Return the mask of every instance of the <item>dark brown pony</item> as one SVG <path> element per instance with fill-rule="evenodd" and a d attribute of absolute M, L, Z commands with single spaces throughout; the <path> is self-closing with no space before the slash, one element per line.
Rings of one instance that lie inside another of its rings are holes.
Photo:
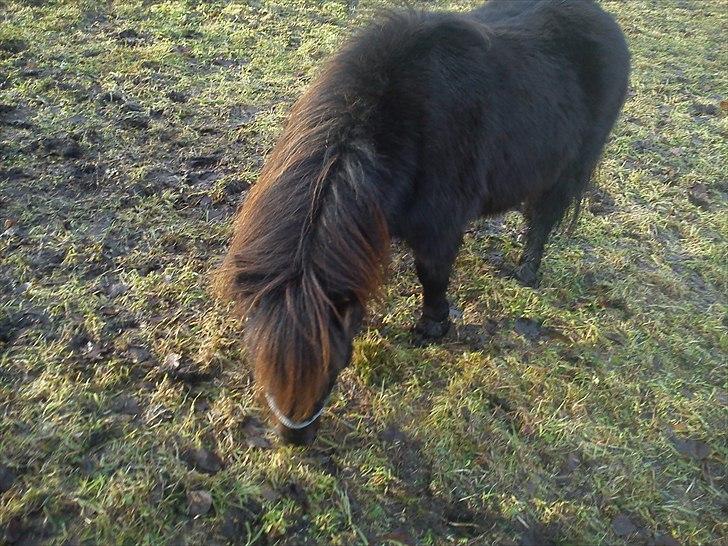
<path fill-rule="evenodd" d="M 231 245 L 222 268 L 222 285 L 246 318 L 246 341 L 258 380 L 285 440 L 301 443 L 314 439 L 320 414 L 337 375 L 350 361 L 352 341 L 361 324 L 365 306 L 382 282 L 391 237 L 399 237 L 413 248 L 418 276 L 423 286 L 423 309 L 415 331 L 425 338 L 444 336 L 449 326 L 446 292 L 450 273 L 466 224 L 476 217 L 521 207 L 529 227 L 516 277 L 533 285 L 549 233 L 578 204 L 624 100 L 629 72 L 629 53 L 617 23 L 591 1 L 579 0 L 509 2 L 493 0 L 470 14 L 408 12 L 389 16 L 365 30 L 334 57 L 294 108 L 285 129 L 236 220 Z"/>

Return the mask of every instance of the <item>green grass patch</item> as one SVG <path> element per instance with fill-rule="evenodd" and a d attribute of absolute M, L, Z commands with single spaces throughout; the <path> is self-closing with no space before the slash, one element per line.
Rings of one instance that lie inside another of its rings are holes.
<path fill-rule="evenodd" d="M 414 346 L 409 332 L 420 300 L 410 252 L 396 247 L 387 284 L 327 411 L 316 445 L 306 450 L 277 446 L 267 430 L 240 341 L 240 326 L 211 295 L 210 274 L 224 252 L 236 205 L 253 183 L 293 101 L 346 36 L 385 2 L 308 1 L 24 2 L 10 0 L 0 15 L 0 534 L 7 543 L 158 545 L 165 544 L 669 544 L 725 544 L 726 536 L 728 432 L 728 115 L 728 50 L 725 45 L 728 12 L 718 0 L 603 1 L 624 27 L 634 56 L 630 95 L 596 176 L 596 184 L 573 236 L 552 239 L 538 290 L 521 287 L 503 274 L 519 256 L 521 219 L 516 213 L 472 226 L 466 237 L 449 292 L 460 313 L 454 332 L 438 345 Z M 437 0 L 427 7 L 466 10 L 473 2 Z"/>

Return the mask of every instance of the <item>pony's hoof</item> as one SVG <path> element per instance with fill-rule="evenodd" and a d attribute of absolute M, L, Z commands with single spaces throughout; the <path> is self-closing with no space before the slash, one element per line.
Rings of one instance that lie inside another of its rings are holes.
<path fill-rule="evenodd" d="M 436 321 L 422 317 L 415 326 L 414 331 L 416 335 L 424 340 L 434 340 L 439 339 L 446 335 L 450 329 L 451 323 L 449 317 L 442 321 Z"/>
<path fill-rule="evenodd" d="M 514 278 L 524 286 L 532 287 L 536 287 L 538 283 L 538 279 L 537 274 L 535 270 L 532 266 L 524 264 L 516 268 L 514 274 Z"/>

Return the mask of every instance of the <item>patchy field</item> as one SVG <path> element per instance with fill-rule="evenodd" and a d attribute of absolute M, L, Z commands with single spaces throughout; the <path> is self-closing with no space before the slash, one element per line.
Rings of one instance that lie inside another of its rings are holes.
<path fill-rule="evenodd" d="M 0 378 L 0 542 L 12 544 L 492 544 L 507 545 L 728 544 L 728 116 L 728 10 L 722 0 L 603 2 L 624 26 L 634 54 L 631 92 L 575 236 L 552 241 L 538 290 L 521 287 L 504 275 L 518 256 L 519 215 L 473 225 L 460 256 L 450 295 L 459 310 L 456 330 L 442 344 L 415 348 L 409 334 L 419 292 L 408 251 L 397 249 L 385 297 L 373 309 L 369 328 L 356 343 L 354 363 L 344 376 L 313 449 L 279 448 L 268 434 L 238 342 L 238 327 L 210 296 L 209 275 L 226 247 L 232 213 L 255 178 L 289 108 L 329 52 L 376 8 L 374 1 L 124 2 L 12 0 L 0 7 Z M 474 3 L 442 1 L 429 7 L 463 9 Z"/>

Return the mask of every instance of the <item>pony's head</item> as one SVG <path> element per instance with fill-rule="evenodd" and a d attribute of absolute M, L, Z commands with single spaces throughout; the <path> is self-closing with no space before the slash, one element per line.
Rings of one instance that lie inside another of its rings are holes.
<path fill-rule="evenodd" d="M 236 219 L 232 241 L 222 269 L 222 287 L 240 306 L 240 314 L 246 317 L 246 344 L 257 382 L 283 440 L 301 444 L 314 440 L 320 416 L 338 376 L 351 359 L 353 339 L 362 324 L 365 305 L 381 283 L 389 247 L 389 237 L 376 182 L 376 160 L 365 136 L 352 129 L 351 117 L 357 115 L 356 109 L 343 103 L 335 80 L 326 77 L 296 104 L 288 124 Z"/>
<path fill-rule="evenodd" d="M 258 260 L 250 247 L 241 246 L 231 259 L 235 265 L 230 287 L 245 307 L 242 313 L 245 317 L 245 339 L 249 360 L 252 364 L 257 386 L 269 409 L 280 437 L 288 443 L 305 444 L 312 442 L 318 430 L 319 420 L 340 372 L 350 363 L 354 338 L 362 326 L 366 300 L 375 288 L 381 267 L 377 266 L 367 274 L 362 272 L 359 279 L 352 275 L 352 265 L 357 263 L 356 253 L 352 254 L 345 268 L 329 261 L 330 256 L 320 256 L 320 267 L 307 267 L 303 270 L 272 268 L 280 274 L 268 278 L 259 276 L 259 268 L 269 262 L 276 251 L 268 253 L 265 260 Z M 331 281 L 341 281 L 348 278 L 347 282 L 333 286 Z M 370 255 L 372 266 L 380 257 Z M 337 243 L 333 239 L 328 242 L 335 248 Z"/>
<path fill-rule="evenodd" d="M 325 297 L 316 301 L 321 303 L 318 309 L 306 309 L 305 296 L 296 294 L 297 288 L 293 288 L 279 299 L 262 302 L 247 315 L 246 337 L 249 354 L 254 366 L 256 382 L 274 420 L 277 432 L 284 441 L 295 444 L 307 444 L 313 441 L 318 430 L 320 419 L 339 374 L 351 361 L 353 340 L 362 325 L 364 307 L 354 299 L 332 301 Z"/>

